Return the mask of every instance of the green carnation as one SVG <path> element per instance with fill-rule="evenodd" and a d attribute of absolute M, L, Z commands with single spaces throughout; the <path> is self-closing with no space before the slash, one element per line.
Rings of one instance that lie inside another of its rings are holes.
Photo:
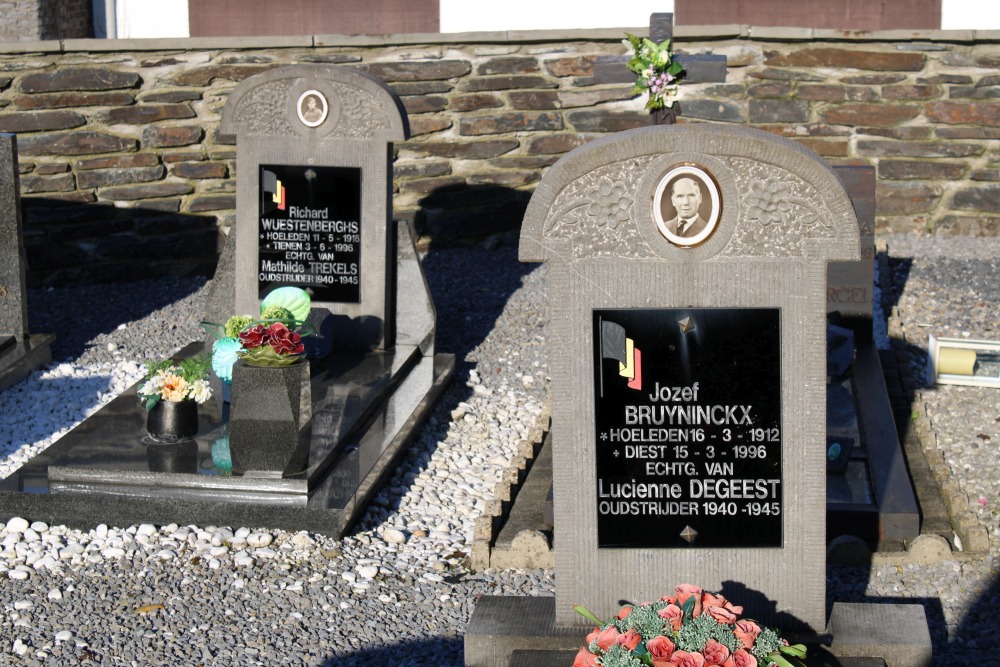
<path fill-rule="evenodd" d="M 244 329 L 253 324 L 255 320 L 251 316 L 245 315 L 240 316 L 233 316 L 228 319 L 224 327 L 226 336 L 233 339 L 238 338 L 240 332 Z"/>
<path fill-rule="evenodd" d="M 275 320 L 287 323 L 294 321 L 294 317 L 290 310 L 282 306 L 272 305 L 262 310 L 261 319 L 269 321 Z"/>

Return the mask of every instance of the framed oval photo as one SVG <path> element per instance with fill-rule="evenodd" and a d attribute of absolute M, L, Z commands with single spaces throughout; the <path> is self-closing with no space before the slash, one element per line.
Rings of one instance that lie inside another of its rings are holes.
<path fill-rule="evenodd" d="M 325 96 L 319 90 L 311 89 L 302 93 L 299 97 L 296 106 L 298 116 L 301 122 L 308 127 L 317 127 L 325 121 L 329 112 L 329 107 Z"/>
<path fill-rule="evenodd" d="M 653 215 L 659 232 L 672 244 L 683 247 L 693 247 L 707 240 L 715 230 L 721 215 L 721 199 L 718 186 L 709 172 L 697 165 L 684 164 L 671 167 L 659 180 L 653 198 Z"/>

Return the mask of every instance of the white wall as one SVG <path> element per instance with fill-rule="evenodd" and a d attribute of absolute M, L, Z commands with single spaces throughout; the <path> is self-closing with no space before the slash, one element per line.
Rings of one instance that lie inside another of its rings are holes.
<path fill-rule="evenodd" d="M 673 12 L 674 0 L 626 0 L 617 2 L 602 0 L 440 0 L 440 32 L 453 32 L 504 31 L 509 30 L 610 28 L 648 26 L 651 13 Z"/>
<path fill-rule="evenodd" d="M 129 38 L 154 38 L 189 37 L 189 29 L 188 0 L 116 0 L 117 24 L 117 37 L 122 39 Z"/>
<path fill-rule="evenodd" d="M 942 22 L 941 29 L 946 30 L 965 29 L 988 30 L 1000 30 L 1000 2 L 996 0 L 942 0 Z"/>
<path fill-rule="evenodd" d="M 605 0 L 440 0 L 440 32 L 467 32 L 544 29 L 548 30 L 635 27 L 647 26 L 652 12 L 674 12 L 674 0 L 624 0 L 617 3 Z M 187 0 L 116 0 L 118 38 L 188 37 L 189 33 Z M 1000 30 L 1000 0 L 942 0 L 942 30 Z M 94 0 L 95 10 L 103 12 L 104 0 Z"/>

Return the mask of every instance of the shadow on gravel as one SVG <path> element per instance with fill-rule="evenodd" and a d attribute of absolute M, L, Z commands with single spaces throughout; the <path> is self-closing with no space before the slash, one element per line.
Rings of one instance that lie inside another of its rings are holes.
<path fill-rule="evenodd" d="M 493 329 L 509 298 L 522 285 L 522 279 L 539 265 L 520 263 L 517 258 L 516 237 L 511 236 L 510 243 L 491 249 L 480 246 L 475 247 L 431 249 L 422 262 L 437 313 L 437 351 L 455 353 L 457 364 L 469 366 L 475 361 L 469 356 Z"/>
<path fill-rule="evenodd" d="M 325 667 L 393 667 L 397 665 L 406 665 L 406 667 L 464 667 L 464 639 L 456 636 L 406 642 L 375 648 L 368 648 L 350 655 L 333 657 L 328 660 Z"/>
<path fill-rule="evenodd" d="M 946 643 L 939 657 L 937 654 L 938 645 L 935 641 L 935 657 L 943 658 L 937 664 L 975 664 L 979 665 L 998 664 L 997 648 L 1000 643 L 1000 605 L 1000 574 L 995 570 L 990 587 L 965 611 L 962 621 L 957 630 L 955 638 Z"/>
<path fill-rule="evenodd" d="M 79 358 L 96 336 L 116 330 L 119 325 L 140 319 L 199 290 L 205 283 L 205 277 L 182 278 L 165 277 L 154 279 L 108 284 L 91 284 L 46 288 L 28 288 L 27 293 L 29 332 L 54 334 L 56 338 L 52 346 L 53 361 Z"/>

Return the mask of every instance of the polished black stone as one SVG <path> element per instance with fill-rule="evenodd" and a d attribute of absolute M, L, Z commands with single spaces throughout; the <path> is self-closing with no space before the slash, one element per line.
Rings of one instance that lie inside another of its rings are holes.
<path fill-rule="evenodd" d="M 359 303 L 361 278 L 361 168 L 350 167 L 260 165 L 260 212 L 258 227 L 258 286 L 260 299 L 278 287 L 293 286 L 308 290 L 316 302 Z"/>
<path fill-rule="evenodd" d="M 650 547 L 782 547 L 780 313 L 774 308 L 692 308 L 688 309 L 594 310 L 594 341 L 598 541 L 600 547 L 627 548 Z"/>
<path fill-rule="evenodd" d="M 228 407 L 218 396 L 199 407 L 199 433 L 194 440 L 174 445 L 155 443 L 146 436 L 146 415 L 133 386 L 0 483 L 0 515 L 19 515 L 54 523 L 81 526 L 103 523 L 126 525 L 139 522 L 214 525 L 265 525 L 340 535 L 356 518 L 424 420 L 454 367 L 453 356 L 423 357 L 415 347 L 401 346 L 394 352 L 334 354 L 322 362 L 312 362 L 311 386 L 314 419 L 308 426 L 309 466 L 298 475 L 270 478 L 233 475 L 229 450 Z M 178 355 L 196 355 L 202 344 L 191 344 Z"/>

